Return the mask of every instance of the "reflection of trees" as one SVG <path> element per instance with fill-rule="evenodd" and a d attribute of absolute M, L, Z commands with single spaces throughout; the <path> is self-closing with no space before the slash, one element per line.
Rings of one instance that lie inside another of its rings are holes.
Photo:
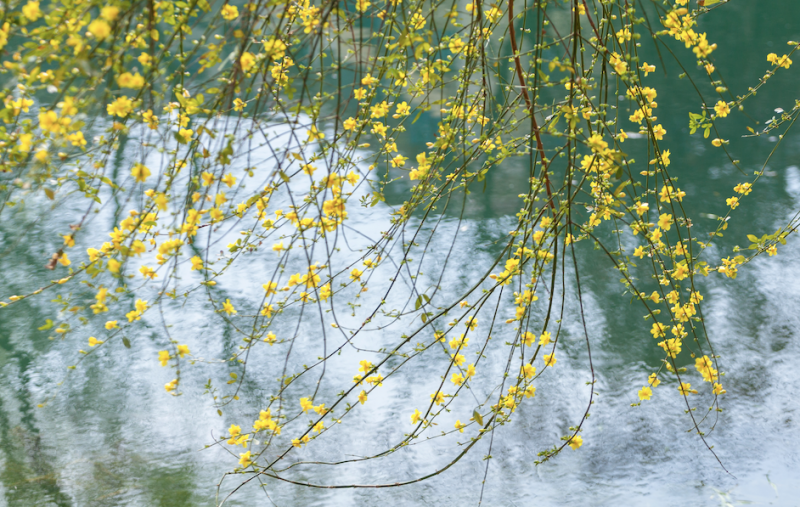
<path fill-rule="evenodd" d="M 54 467 L 55 458 L 43 449 L 42 438 L 36 422 L 34 395 L 28 390 L 31 374 L 31 366 L 34 359 L 30 353 L 15 348 L 8 337 L 4 337 L 0 343 L 4 353 L 6 361 L 2 383 L 6 388 L 0 394 L 0 452 L 3 456 L 3 466 L 0 477 L 3 483 L 7 501 L 9 506 L 24 506 L 53 504 L 59 506 L 73 505 L 69 496 L 62 491 L 58 483 L 58 474 Z M 18 413 L 20 424 L 14 425 L 12 421 Z M 9 370 L 15 370 L 17 374 L 11 379 L 9 374 Z M 8 403 L 4 398 L 12 398 L 13 404 Z M 6 320 L 2 327 L 11 324 Z M 14 410 L 8 405 L 15 405 Z"/>

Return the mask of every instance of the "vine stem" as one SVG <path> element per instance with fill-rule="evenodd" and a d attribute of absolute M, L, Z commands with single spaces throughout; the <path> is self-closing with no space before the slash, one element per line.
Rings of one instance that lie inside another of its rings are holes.
<path fill-rule="evenodd" d="M 509 0 L 508 5 L 508 12 L 510 40 L 513 58 L 515 63 L 516 73 L 521 87 L 521 91 L 531 118 L 532 128 L 535 137 L 538 153 L 539 151 L 542 163 L 542 172 L 545 183 L 549 205 L 555 215 L 555 209 L 550 182 L 547 170 L 547 164 L 538 124 L 535 117 L 534 106 L 529 96 L 526 81 L 523 73 L 518 50 L 514 25 L 513 21 L 514 15 L 513 10 L 514 4 L 514 0 Z"/>

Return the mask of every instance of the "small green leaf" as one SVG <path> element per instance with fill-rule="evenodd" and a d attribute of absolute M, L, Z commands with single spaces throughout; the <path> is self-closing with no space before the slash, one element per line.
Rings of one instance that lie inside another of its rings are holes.
<path fill-rule="evenodd" d="M 131 344 L 128 338 L 127 337 L 123 337 L 122 340 L 123 345 L 127 348 L 129 349 L 131 348 Z"/>
<path fill-rule="evenodd" d="M 473 412 L 473 419 L 481 426 L 485 425 L 484 424 L 481 414 L 475 409 Z"/>

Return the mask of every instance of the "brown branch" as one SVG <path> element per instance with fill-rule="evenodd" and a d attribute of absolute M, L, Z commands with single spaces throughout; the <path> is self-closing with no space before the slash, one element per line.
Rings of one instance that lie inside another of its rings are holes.
<path fill-rule="evenodd" d="M 595 25 L 589 12 L 589 9 L 586 0 L 582 0 L 586 15 L 589 22 L 598 40 L 598 44 L 601 40 L 601 38 L 599 33 Z M 578 15 L 577 12 L 576 15 Z"/>
<path fill-rule="evenodd" d="M 522 69 L 519 56 L 513 20 L 514 16 L 513 11 L 514 0 L 509 0 L 508 9 L 510 40 L 513 57 L 515 64 L 517 76 L 521 86 L 521 91 L 531 118 L 532 128 L 536 140 L 537 150 L 540 154 L 542 166 L 542 174 L 544 179 L 550 207 L 555 214 L 555 207 L 553 201 L 551 186 L 547 172 L 547 166 L 544 149 L 535 115 L 534 106 L 528 93 L 526 82 Z"/>

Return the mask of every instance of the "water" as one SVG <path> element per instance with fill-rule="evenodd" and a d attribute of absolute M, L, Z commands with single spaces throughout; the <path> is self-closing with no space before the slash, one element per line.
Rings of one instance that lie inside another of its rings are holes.
<path fill-rule="evenodd" d="M 567 301 L 557 367 L 538 379 L 536 398 L 521 405 L 511 423 L 495 431 L 487 472 L 488 437 L 450 469 L 426 481 L 393 489 L 309 489 L 264 478 L 261 488 L 254 479 L 225 505 L 340 505 L 390 503 L 402 505 L 475 505 L 482 488 L 485 505 L 676 505 L 798 505 L 800 446 L 797 442 L 796 364 L 800 356 L 800 285 L 796 271 L 800 250 L 793 237 L 775 258 L 762 258 L 741 269 L 737 281 L 713 275 L 701 281 L 705 323 L 725 371 L 723 411 L 709 439 L 728 474 L 690 429 L 691 425 L 673 382 L 656 388 L 653 399 L 635 408 L 636 391 L 661 359 L 636 306 L 631 304 L 605 260 L 586 245 L 578 245 L 578 259 L 598 394 L 583 432 L 584 446 L 536 467 L 537 453 L 558 442 L 585 410 L 590 377 L 573 282 L 566 281 Z M 232 423 L 248 424 L 258 407 L 234 402 L 220 418 L 202 388 L 207 378 L 221 379 L 233 368 L 214 359 L 228 357 L 240 340 L 222 320 L 199 310 L 203 298 L 187 304 L 164 303 L 171 335 L 209 363 L 183 366 L 182 397 L 167 397 L 162 386 L 175 376 L 154 360 L 166 341 L 157 313 L 149 314 L 131 338 L 130 350 L 117 343 L 92 355 L 58 388 L 84 339 L 48 340 L 48 332 L 36 330 L 55 310 L 46 298 L 28 300 L 0 312 L 0 497 L 7 506 L 137 505 L 190 506 L 214 505 L 222 475 L 238 461 L 222 445 L 204 449 Z M 512 159 L 488 174 L 487 192 L 475 191 L 467 199 L 465 220 L 446 214 L 422 263 L 420 287 L 436 284 L 444 252 L 457 237 L 441 294 L 460 294 L 491 265 L 505 231 L 512 229 L 520 202 L 513 198 L 525 184 L 527 169 Z M 745 180 L 718 151 L 688 132 L 688 112 L 700 110 L 689 83 L 656 73 L 649 84 L 658 89 L 662 122 L 667 130 L 673 170 L 687 194 L 684 204 L 699 237 L 717 225 L 703 214 L 723 214 L 733 185 Z M 430 355 L 401 369 L 342 425 L 296 454 L 303 461 L 346 459 L 378 452 L 399 441 L 410 428 L 408 414 L 423 405 L 439 383 L 427 373 L 445 364 L 447 357 Z M 715 60 L 733 93 L 741 93 L 767 68 L 766 53 L 783 51 L 787 39 L 800 39 L 798 29 L 783 21 L 800 18 L 800 5 L 786 0 L 772 3 L 732 3 L 701 20 L 701 29 L 720 45 Z M 0 225 L 1 296 L 30 292 L 55 276 L 41 267 L 60 242 L 58 235 L 83 211 L 78 207 L 62 206 L 57 214 L 47 214 L 47 202 L 33 202 Z M 729 256 L 733 245 L 747 245 L 746 234 L 772 233 L 800 207 L 800 133 L 789 135 L 769 162 L 769 170 L 736 213 L 724 237 L 708 250 L 706 260 Z M 372 484 L 418 478 L 450 462 L 461 451 L 456 441 L 467 442 L 470 428 L 459 434 L 416 443 L 378 461 L 325 468 L 297 465 L 286 477 L 323 484 Z M 468 420 L 473 407 L 490 395 L 509 358 L 501 342 L 511 336 L 501 325 L 470 392 L 439 422 L 449 431 L 455 419 Z M 321 390 L 325 396 L 350 383 L 360 359 L 377 357 L 368 351 L 394 343 L 404 328 L 369 333 L 330 361 Z M 263 282 L 273 268 L 256 257 L 240 259 L 214 295 L 252 304 L 239 312 L 256 311 Z M 242 385 L 241 399 L 266 402 L 277 386 L 284 356 L 262 346 L 249 361 L 259 369 Z M 754 119 L 767 119 L 776 107 L 790 108 L 795 98 L 796 68 L 780 73 L 746 110 Z M 761 167 L 777 140 L 757 137 L 736 145 L 734 155 L 749 174 Z M 323 354 L 318 317 L 304 318 L 297 339 L 297 361 Z M 388 227 L 382 203 L 375 209 L 351 213 L 352 225 L 373 238 Z M 362 299 L 365 309 L 389 288 L 387 272 L 375 272 Z M 735 140 L 751 122 L 736 113 L 722 123 L 722 137 Z M 109 207 L 92 219 L 92 230 L 110 230 L 116 210 Z M 287 398 L 309 395 L 318 377 L 300 379 Z M 245 478 L 228 475 L 220 484 L 220 500 Z M 370 242 L 350 232 L 341 246 L 358 250 Z M 643 144 L 632 138 L 624 145 L 635 158 L 644 160 Z M 358 325 L 360 319 L 339 308 L 340 327 Z M 422 149 L 412 140 L 400 138 L 401 151 L 410 156 Z M 491 320 L 492 298 L 479 316 L 481 330 Z M 387 194 L 391 205 L 402 203 L 402 185 Z M 342 344 L 342 337 L 330 330 L 325 350 Z M 399 286 L 393 302 L 406 300 L 409 288 Z M 422 128 L 435 129 L 436 118 L 421 118 Z M 93 293 L 73 286 L 72 293 L 87 300 Z M 55 398 L 42 409 L 35 406 L 53 394 Z M 97 332 L 90 326 L 76 333 L 82 336 Z M 659 56 L 646 52 L 644 60 L 655 63 Z M 219 245 L 237 236 L 235 229 Z"/>

